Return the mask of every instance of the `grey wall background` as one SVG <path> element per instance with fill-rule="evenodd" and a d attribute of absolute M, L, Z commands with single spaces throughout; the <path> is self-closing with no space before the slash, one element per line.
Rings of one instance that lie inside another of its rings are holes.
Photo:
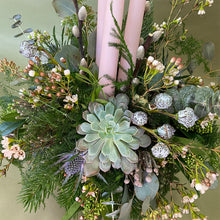
<path fill-rule="evenodd" d="M 60 23 L 60 19 L 54 11 L 51 5 L 52 0 L 0 0 L 0 59 L 5 57 L 9 60 L 13 60 L 19 65 L 23 67 L 27 64 L 27 60 L 18 53 L 21 38 L 17 39 L 13 38 L 17 31 L 10 28 L 12 22 L 9 18 L 18 13 L 22 14 L 23 28 L 27 28 L 30 27 L 34 29 L 46 30 L 51 33 L 54 24 L 59 30 Z M 48 200 L 46 209 L 42 209 L 36 213 L 24 213 L 22 205 L 16 203 L 16 198 L 20 190 L 20 185 L 18 184 L 20 179 L 18 171 L 14 168 L 12 166 L 6 178 L 0 178 L 0 220 L 60 220 L 64 214 L 64 210 L 60 208 L 52 198 Z M 214 42 L 216 47 L 215 59 L 213 61 L 213 69 L 220 69 L 220 44 L 219 40 L 220 32 L 220 17 L 219 13 L 220 9 L 220 1 L 216 0 L 214 6 L 208 9 L 206 15 L 201 17 L 197 15 L 195 15 L 187 22 L 189 31 L 194 35 L 205 42 L 210 41 Z M 204 195 L 202 195 L 202 200 L 199 200 L 198 203 L 204 213 L 208 215 L 210 220 L 220 220 L 220 211 L 219 207 L 220 201 L 220 187 L 214 191 L 209 191 Z M 154 0 L 155 4 L 155 21 L 158 23 L 162 23 L 163 19 L 167 16 L 169 9 L 168 0 Z M 96 5 L 97 0 L 87 0 L 91 4 Z M 201 70 L 197 69 L 197 74 L 201 75 Z M 189 216 L 183 219 L 190 219 Z"/>

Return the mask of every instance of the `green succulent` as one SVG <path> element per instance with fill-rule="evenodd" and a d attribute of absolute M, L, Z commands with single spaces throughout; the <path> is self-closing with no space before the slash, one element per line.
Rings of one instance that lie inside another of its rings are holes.
<path fill-rule="evenodd" d="M 152 141 L 148 135 L 144 134 L 144 130 L 135 126 L 131 126 L 131 117 L 133 113 L 128 109 L 129 98 L 124 94 L 118 94 L 115 98 L 111 98 L 105 106 L 99 103 L 95 102 L 90 103 L 87 111 L 83 113 L 83 117 L 87 122 L 80 124 L 77 128 L 78 133 L 86 136 L 77 141 L 76 147 L 78 150 L 87 152 L 85 159 L 84 172 L 86 176 L 92 176 L 99 173 L 100 169 L 104 172 L 107 172 L 111 167 L 118 169 L 120 168 L 126 174 L 131 173 L 135 168 L 138 161 L 138 155 L 134 152 L 140 147 L 148 147 Z"/>

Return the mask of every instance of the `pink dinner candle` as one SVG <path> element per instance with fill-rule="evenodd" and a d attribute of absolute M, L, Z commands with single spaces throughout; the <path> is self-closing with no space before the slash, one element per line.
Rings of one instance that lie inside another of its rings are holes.
<path fill-rule="evenodd" d="M 111 79 L 116 80 L 119 54 L 119 50 L 114 47 L 109 46 L 109 43 L 114 42 L 119 42 L 117 38 L 116 38 L 111 35 L 113 27 L 115 30 L 116 28 L 111 14 L 110 7 L 112 1 L 112 4 L 113 14 L 117 21 L 120 27 L 121 27 L 123 18 L 124 4 L 124 0 L 106 0 L 107 3 L 106 8 L 104 25 L 103 34 L 101 53 L 99 68 L 99 75 L 100 81 L 98 82 L 102 85 L 108 85 L 103 88 L 103 90 L 106 96 L 113 96 L 114 94 L 115 89 L 113 85 L 111 80 L 104 76 L 109 76 Z"/>
<path fill-rule="evenodd" d="M 98 0 L 98 4 L 97 19 L 97 28 L 96 45 L 96 63 L 99 67 L 100 61 L 101 52 L 102 42 L 103 35 L 104 23 L 106 10 L 107 2 L 106 0 Z"/>
<path fill-rule="evenodd" d="M 125 30 L 124 38 L 128 48 L 132 56 L 132 60 L 135 66 L 136 62 L 136 55 L 139 44 L 142 26 L 145 8 L 146 0 L 130 0 L 129 6 L 128 13 Z M 121 69 L 120 68 L 118 75 L 118 81 L 123 81 L 127 80 L 127 74 Z M 130 66 L 125 59 L 121 58 L 120 63 L 123 69 L 127 71 L 130 67 Z"/>

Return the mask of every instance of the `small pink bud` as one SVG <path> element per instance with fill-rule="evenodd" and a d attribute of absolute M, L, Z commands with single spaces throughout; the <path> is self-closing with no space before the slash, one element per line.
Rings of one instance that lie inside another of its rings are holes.
<path fill-rule="evenodd" d="M 176 61 L 176 57 L 172 57 L 170 61 L 170 63 L 174 63 Z"/>
<path fill-rule="evenodd" d="M 181 58 L 177 58 L 175 64 L 177 67 L 182 61 L 182 59 Z"/>
<path fill-rule="evenodd" d="M 181 64 L 176 68 L 179 70 L 181 70 L 182 69 L 184 65 L 182 64 Z"/>

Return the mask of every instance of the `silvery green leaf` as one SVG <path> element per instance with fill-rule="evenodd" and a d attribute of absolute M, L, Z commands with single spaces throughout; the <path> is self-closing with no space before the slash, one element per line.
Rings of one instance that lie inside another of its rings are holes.
<path fill-rule="evenodd" d="M 87 134 L 88 133 L 92 133 L 91 126 L 92 125 L 86 122 L 83 123 L 77 127 L 77 133 L 83 135 Z"/>
<path fill-rule="evenodd" d="M 114 146 L 112 139 L 108 138 L 110 139 L 105 139 L 104 146 L 103 144 L 102 150 L 102 154 L 106 156 L 109 156 L 111 152 L 111 151 Z"/>
<path fill-rule="evenodd" d="M 206 105 L 210 104 L 208 102 L 211 96 L 212 97 L 214 95 L 214 91 L 210 88 L 206 87 L 202 87 L 202 88 L 197 89 L 195 95 L 195 102 L 198 103 L 205 105 Z"/>
<path fill-rule="evenodd" d="M 208 42 L 204 44 L 203 51 L 203 56 L 207 59 L 211 61 L 214 57 L 215 47 L 214 43 L 212 42 Z"/>
<path fill-rule="evenodd" d="M 136 197 L 140 200 L 143 201 L 149 196 L 150 196 L 151 200 L 155 198 L 157 191 L 158 193 L 159 185 L 159 181 L 156 175 L 155 174 L 151 174 L 152 180 L 150 183 L 146 182 L 144 183 L 142 187 L 134 186 L 134 189 Z"/>
<path fill-rule="evenodd" d="M 13 28 L 13 29 L 18 27 L 23 23 L 21 22 L 23 21 L 20 20 L 16 21 L 13 25 L 12 23 L 11 28 Z"/>
<path fill-rule="evenodd" d="M 206 116 L 207 116 L 208 112 L 209 114 L 209 109 L 208 105 L 200 104 L 200 103 L 196 105 L 194 109 L 195 114 L 199 117 L 197 118 L 202 118 Z"/>
<path fill-rule="evenodd" d="M 87 51 L 89 56 L 93 59 L 95 59 L 96 55 L 96 31 L 92 32 L 89 36 L 88 43 Z"/>
<path fill-rule="evenodd" d="M 130 215 L 132 207 L 133 198 L 131 199 L 130 199 L 128 203 L 125 203 L 121 206 L 119 218 L 118 220 L 128 220 L 130 219 Z"/>
<path fill-rule="evenodd" d="M 104 143 L 104 141 L 100 139 L 98 141 L 91 145 L 89 149 L 88 150 L 88 154 L 89 156 L 94 158 L 97 157 L 100 152 L 102 147 Z"/>
<path fill-rule="evenodd" d="M 88 143 L 86 142 L 85 142 L 84 138 L 79 139 L 76 143 L 76 149 L 80 151 L 84 151 L 88 149 L 89 147 Z"/>
<path fill-rule="evenodd" d="M 146 214 L 146 213 L 150 205 L 151 197 L 149 196 L 147 196 L 142 205 L 142 211 L 145 216 Z"/>
<path fill-rule="evenodd" d="M 122 171 L 126 174 L 130 174 L 136 167 L 135 164 L 131 163 L 124 157 L 122 157 L 121 163 L 121 167 Z"/>
<path fill-rule="evenodd" d="M 193 73 L 195 69 L 198 65 L 197 61 L 195 60 L 191 60 L 188 66 L 187 67 L 188 72 L 191 74 Z"/>
<path fill-rule="evenodd" d="M 93 176 L 98 174 L 100 170 L 99 167 L 99 163 L 98 159 L 94 160 L 93 162 L 89 163 L 85 163 L 84 166 L 84 173 L 86 177 L 88 177 Z"/>
<path fill-rule="evenodd" d="M 115 210 L 114 212 L 106 214 L 105 216 L 111 218 L 113 217 L 117 217 L 118 213 L 119 215 L 120 210 Z"/>
<path fill-rule="evenodd" d="M 101 118 L 99 116 L 101 111 L 104 111 L 104 106 L 103 105 L 99 103 L 95 103 L 94 106 L 94 112 L 99 119 Z"/>
<path fill-rule="evenodd" d="M 16 38 L 21 36 L 25 33 L 22 32 L 13 36 Z"/>
<path fill-rule="evenodd" d="M 140 142 L 140 146 L 145 148 L 149 146 L 151 143 L 151 138 L 147 135 L 143 135 L 139 138 Z"/>
<path fill-rule="evenodd" d="M 121 109 L 117 109 L 115 112 L 114 116 L 114 120 L 116 123 L 121 119 L 124 114 L 123 115 L 123 110 Z"/>
<path fill-rule="evenodd" d="M 109 161 L 108 157 L 107 157 L 101 153 L 100 152 L 99 159 L 102 163 L 107 163 L 105 162 Z"/>
<path fill-rule="evenodd" d="M 32 28 L 28 28 L 23 31 L 25 33 L 29 33 L 33 32 L 33 29 Z"/>
<path fill-rule="evenodd" d="M 81 58 L 81 56 L 78 48 L 72 45 L 66 45 L 62 47 L 61 51 L 57 52 L 57 53 L 54 58 L 62 67 L 66 69 L 66 65 L 60 61 L 61 56 L 67 60 L 68 69 L 72 69 L 77 68 L 80 62 Z"/>
<path fill-rule="evenodd" d="M 125 142 L 128 143 L 132 142 L 133 140 L 132 135 L 128 134 L 120 134 L 120 139 Z"/>
<path fill-rule="evenodd" d="M 101 130 L 100 124 L 96 122 L 94 122 L 91 124 L 91 128 L 93 131 L 97 131 L 97 132 Z"/>
<path fill-rule="evenodd" d="M 129 143 L 130 148 L 134 150 L 136 150 L 140 147 L 138 146 L 142 146 L 140 144 L 140 140 L 137 138 L 133 136 L 133 140 L 130 142 Z"/>
<path fill-rule="evenodd" d="M 124 187 L 120 186 L 115 190 L 113 192 L 114 194 L 121 193 L 123 192 L 123 188 Z"/>
<path fill-rule="evenodd" d="M 129 97 L 125 94 L 123 93 L 121 93 L 117 95 L 116 98 L 116 104 L 117 106 L 122 103 L 125 105 L 128 105 L 129 101 Z"/>
<path fill-rule="evenodd" d="M 194 103 L 195 98 L 195 94 L 197 90 L 197 87 L 196 87 L 192 85 L 188 86 L 186 86 L 182 88 L 179 92 L 181 100 L 182 100 L 183 108 L 188 107 L 193 107 L 195 104 L 194 105 L 195 101 Z"/>
<path fill-rule="evenodd" d="M 106 179 L 99 173 L 97 174 L 97 178 L 98 178 L 103 181 L 106 185 L 109 185 Z"/>
<path fill-rule="evenodd" d="M 56 12 L 59 16 L 65 18 L 63 17 L 67 17 L 73 15 L 75 12 L 75 7 L 72 0 L 53 0 L 52 4 Z"/>
<path fill-rule="evenodd" d="M 90 102 L 88 106 L 88 110 L 91 111 L 89 112 L 93 114 L 94 113 L 94 109 L 96 102 Z"/>
<path fill-rule="evenodd" d="M 106 114 L 110 114 L 113 115 L 114 114 L 115 106 L 110 102 L 108 102 L 105 106 L 105 108 Z"/>
<path fill-rule="evenodd" d="M 99 121 L 97 117 L 93 114 L 87 114 L 86 119 L 88 122 L 93 123 L 99 123 Z"/>
<path fill-rule="evenodd" d="M 212 98 L 213 111 L 220 117 L 220 91 L 219 91 L 215 92 L 215 93 Z"/>
<path fill-rule="evenodd" d="M 111 146 L 110 144 L 111 150 L 111 151 L 109 155 L 109 158 L 112 163 L 116 163 L 117 165 L 117 161 L 120 165 L 121 161 L 121 157 L 116 147 L 113 143 L 113 141 Z"/>
<path fill-rule="evenodd" d="M 106 201 L 108 202 L 103 202 L 100 204 L 107 205 L 117 205 L 119 204 L 114 202 L 116 201 Z"/>
<path fill-rule="evenodd" d="M 92 134 L 86 134 L 85 138 L 84 138 L 86 142 L 92 142 L 98 139 L 99 139 L 99 135 L 96 133 Z"/>
<path fill-rule="evenodd" d="M 165 92 L 173 98 L 173 102 L 172 104 L 176 112 L 177 112 L 183 109 L 184 108 L 183 105 L 182 100 L 180 96 L 180 93 L 175 89 L 169 89 Z"/>
<path fill-rule="evenodd" d="M 19 14 L 15 14 L 17 15 L 14 15 L 12 19 L 16 20 L 20 20 L 21 19 L 21 15 Z"/>
<path fill-rule="evenodd" d="M 106 172 L 110 170 L 111 166 L 111 161 L 109 161 L 105 163 L 100 162 L 99 164 L 99 168 L 104 172 Z"/>

